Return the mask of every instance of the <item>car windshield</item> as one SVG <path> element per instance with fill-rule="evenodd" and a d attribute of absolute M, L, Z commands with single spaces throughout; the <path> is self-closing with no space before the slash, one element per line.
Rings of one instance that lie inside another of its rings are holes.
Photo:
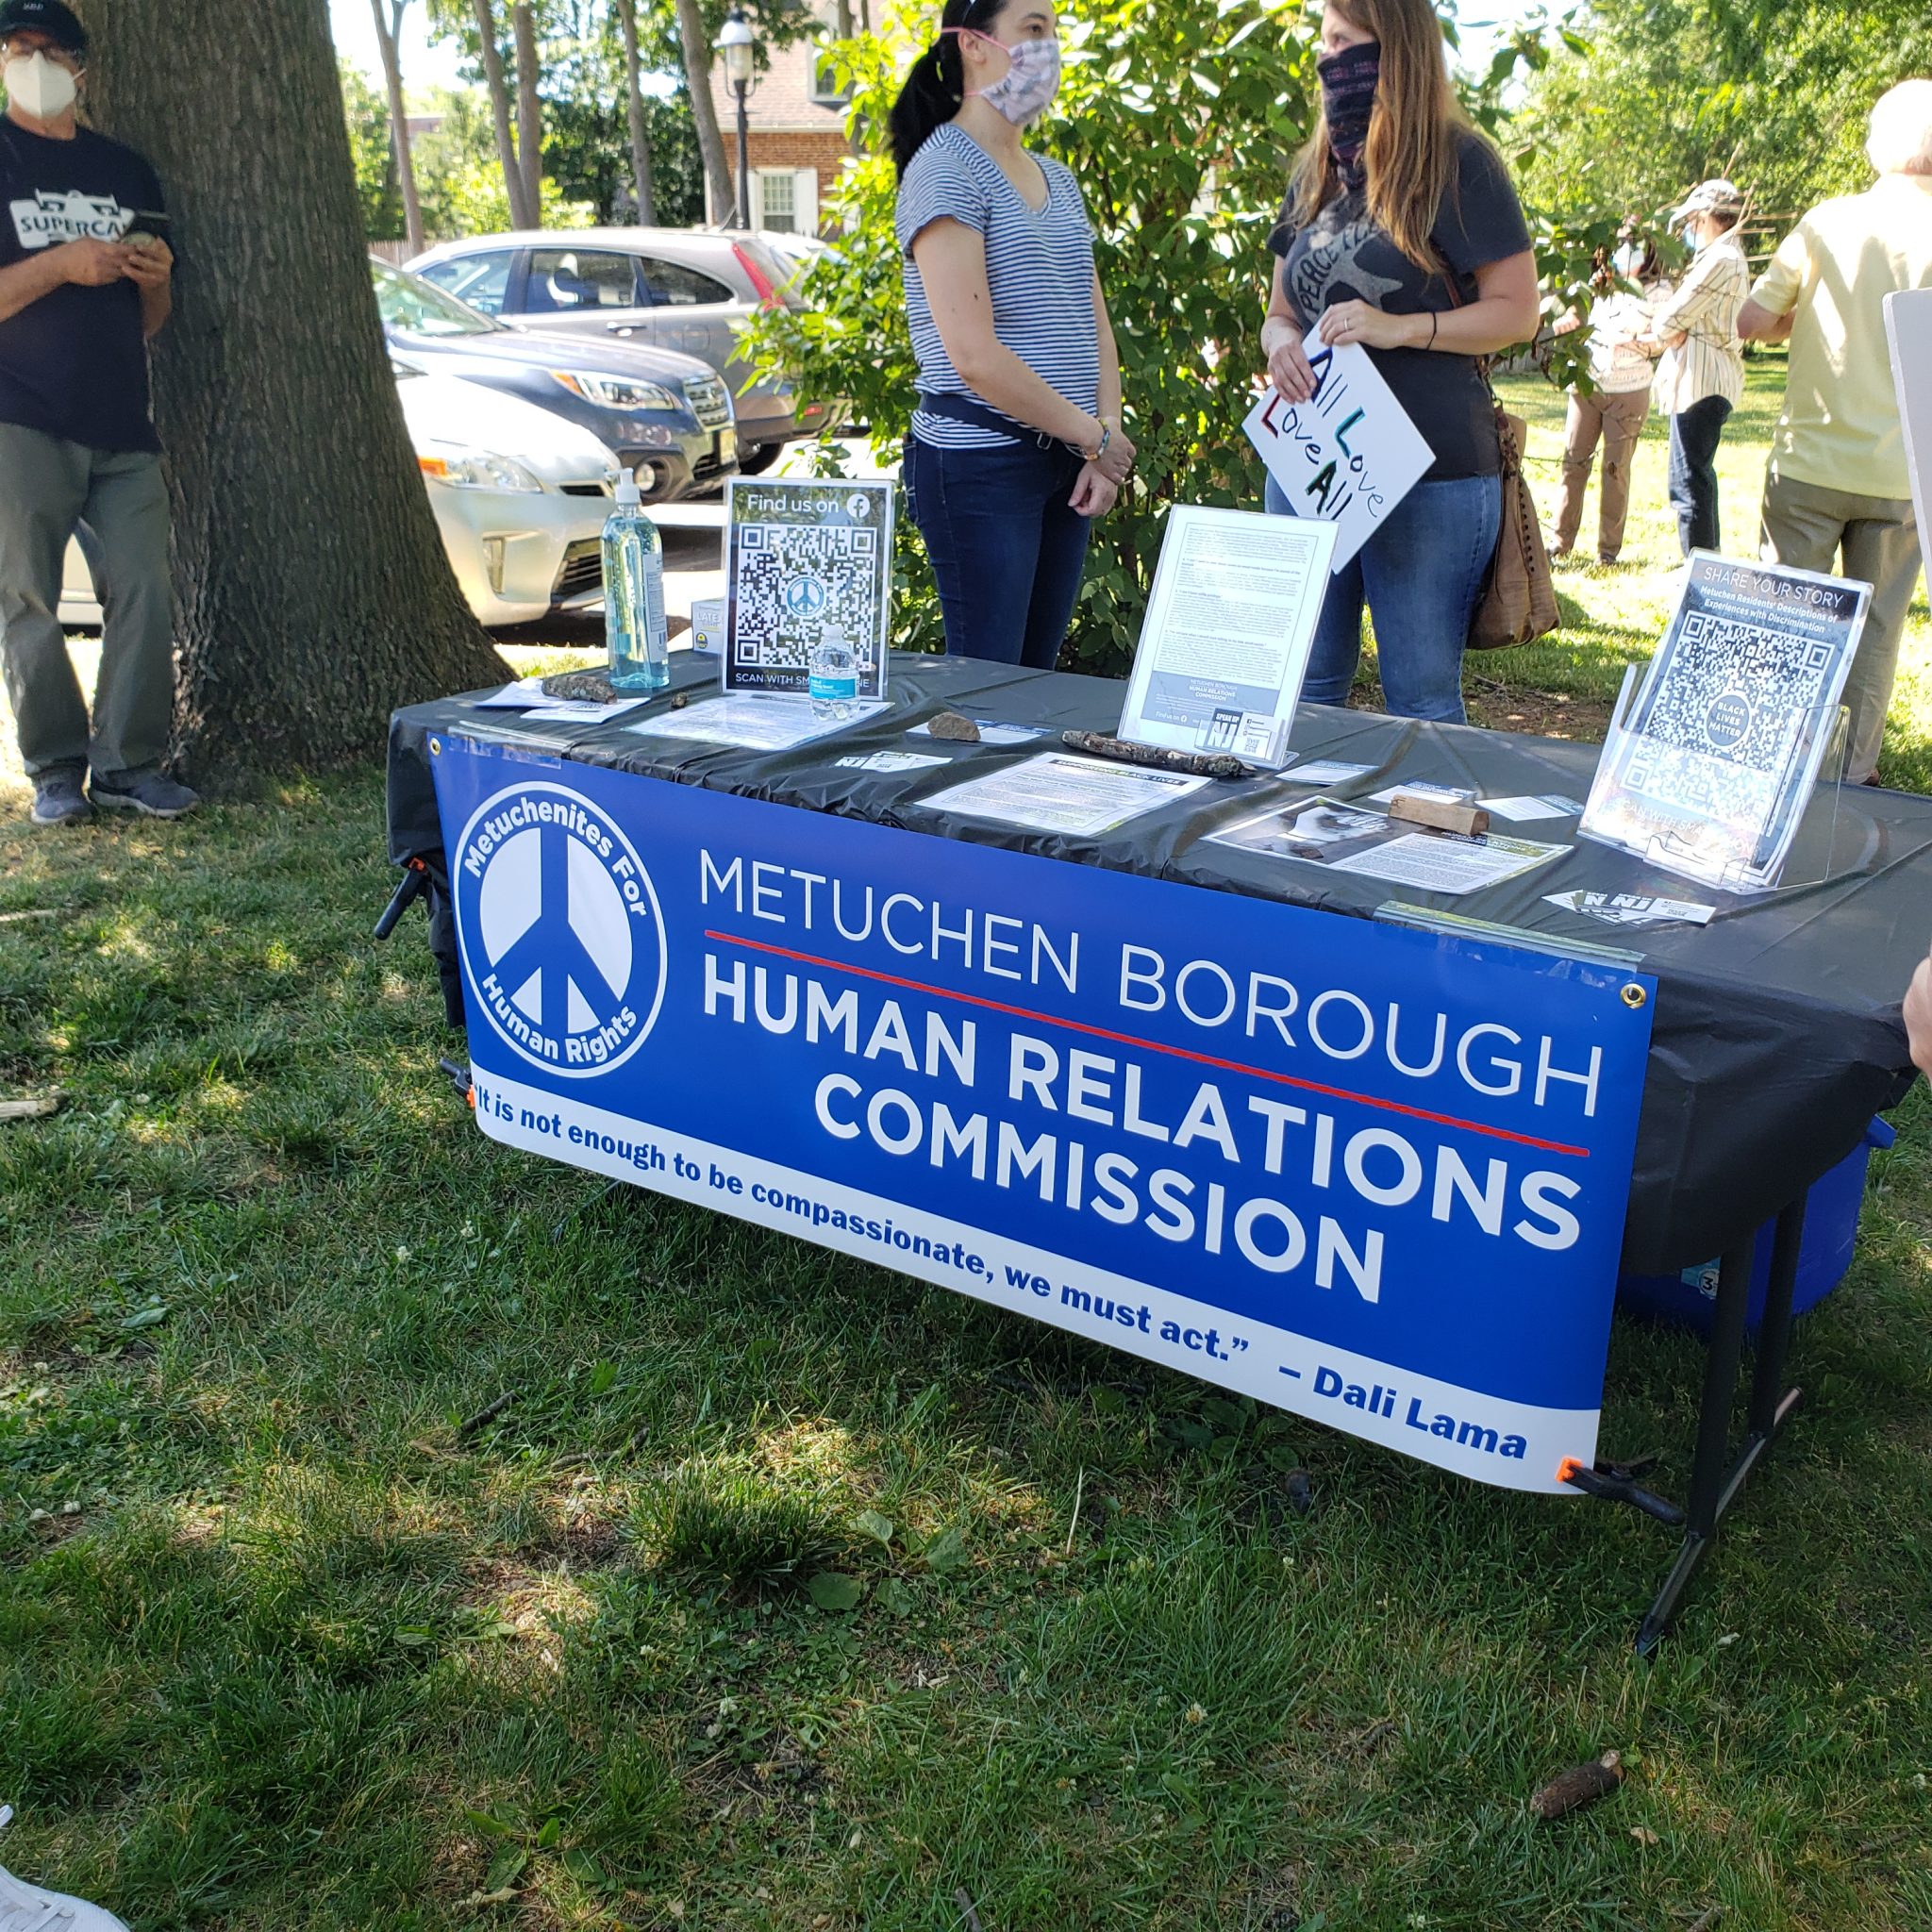
<path fill-rule="evenodd" d="M 467 336 L 499 331 L 504 325 L 418 277 L 374 259 L 371 269 L 383 326 L 424 337 Z"/>

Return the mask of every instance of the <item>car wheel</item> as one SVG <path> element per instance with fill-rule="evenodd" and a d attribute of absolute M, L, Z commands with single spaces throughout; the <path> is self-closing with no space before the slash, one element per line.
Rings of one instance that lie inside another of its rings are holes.
<path fill-rule="evenodd" d="M 782 456 L 785 445 L 780 441 L 761 444 L 741 454 L 739 467 L 741 474 L 752 475 L 763 475 L 773 468 Z"/>

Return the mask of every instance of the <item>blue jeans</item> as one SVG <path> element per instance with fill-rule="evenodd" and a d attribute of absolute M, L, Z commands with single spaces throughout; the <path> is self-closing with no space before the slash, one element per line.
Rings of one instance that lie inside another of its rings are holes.
<path fill-rule="evenodd" d="M 941 599 L 948 654 L 1051 671 L 1066 637 L 1082 576 L 1091 521 L 1068 508 L 1083 462 L 1077 455 L 1058 444 L 1042 451 L 1031 438 L 996 448 L 941 449 L 908 437 L 903 464 L 910 514 L 924 541 Z"/>
<path fill-rule="evenodd" d="M 1682 554 L 1688 557 L 1694 548 L 1716 552 L 1721 544 L 1719 490 L 1714 459 L 1732 405 L 1720 395 L 1703 399 L 1671 417 L 1668 480 L 1669 496 L 1677 515 Z"/>
<path fill-rule="evenodd" d="M 1302 695 L 1304 702 L 1339 706 L 1345 703 L 1359 661 L 1363 603 L 1374 612 L 1380 675 L 1390 715 L 1462 724 L 1461 663 L 1472 614 L 1495 552 L 1501 514 L 1501 479 L 1489 475 L 1420 483 L 1406 496 L 1351 561 L 1333 575 L 1319 620 Z M 1291 514 L 1287 499 L 1271 475 L 1265 499 L 1270 513 Z"/>

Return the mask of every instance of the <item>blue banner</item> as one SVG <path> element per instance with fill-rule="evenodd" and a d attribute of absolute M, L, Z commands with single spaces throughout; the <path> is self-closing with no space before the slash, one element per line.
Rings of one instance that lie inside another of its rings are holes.
<path fill-rule="evenodd" d="M 1043 1320 L 1479 1479 L 1554 1493 L 1564 1457 L 1591 1461 L 1656 987 L 1640 974 L 865 824 L 458 739 L 430 741 L 464 969 L 478 1124 L 492 1139 L 751 1219 Z"/>

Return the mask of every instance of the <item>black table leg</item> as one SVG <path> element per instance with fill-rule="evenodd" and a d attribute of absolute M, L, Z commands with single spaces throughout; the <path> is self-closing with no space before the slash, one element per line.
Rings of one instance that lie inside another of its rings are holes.
<path fill-rule="evenodd" d="M 1648 1657 L 1672 1626 L 1683 1594 L 1715 1542 L 1719 1525 L 1741 1491 L 1752 1472 L 1799 1400 L 1799 1391 L 1781 1390 L 1790 1331 L 1792 1297 L 1804 1224 L 1805 1203 L 1802 1197 L 1779 1214 L 1753 1378 L 1746 1440 L 1735 1463 L 1725 1469 L 1731 1417 L 1744 1339 L 1755 1242 L 1748 1241 L 1725 1253 L 1721 1261 L 1717 1301 L 1700 1414 L 1684 1541 L 1677 1557 L 1639 1633 L 1637 1653 Z"/>

